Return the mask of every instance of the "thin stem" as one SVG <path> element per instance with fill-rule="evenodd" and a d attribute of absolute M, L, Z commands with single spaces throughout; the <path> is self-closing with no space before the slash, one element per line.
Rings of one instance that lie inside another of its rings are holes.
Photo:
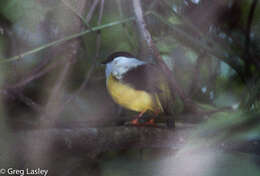
<path fill-rule="evenodd" d="M 251 6 L 248 18 L 246 30 L 246 36 L 245 45 L 245 49 L 244 56 L 246 60 L 248 60 L 248 56 L 250 55 L 250 50 L 249 52 L 250 46 L 250 40 L 251 26 L 253 19 L 254 13 L 258 0 L 254 0 Z M 249 61 L 245 61 L 247 62 Z"/>
<path fill-rule="evenodd" d="M 130 36 L 128 29 L 127 29 L 125 24 L 123 24 L 123 28 L 127 38 L 130 44 L 133 49 L 137 49 L 137 47 L 135 45 L 134 41 L 131 39 L 134 38 Z M 117 0 L 117 2 L 116 0 L 119 11 L 120 18 L 123 18 L 124 14 L 123 16 L 123 11 L 122 7 L 121 0 Z"/>
<path fill-rule="evenodd" d="M 77 13 L 77 11 L 66 2 L 64 1 L 66 0 L 61 0 L 65 6 L 69 8 L 76 16 L 80 18 L 83 23 L 89 28 L 91 28 L 91 27 L 88 22 L 88 21 L 84 19 L 84 17 Z"/>
<path fill-rule="evenodd" d="M 101 36 L 100 31 L 97 36 L 96 45 L 96 54 L 92 64 L 89 70 L 88 71 L 84 81 L 83 82 L 80 86 L 78 90 L 71 96 L 66 100 L 60 111 L 63 111 L 66 105 L 73 101 L 79 93 L 83 90 L 85 86 L 88 82 L 91 76 L 95 69 L 97 61 L 97 59 L 99 55 L 101 43 Z M 103 16 L 104 6 L 104 0 L 101 0 L 99 16 L 98 19 L 98 23 L 96 24 L 100 25 Z"/>
<path fill-rule="evenodd" d="M 155 60 L 159 65 L 164 73 L 167 77 L 171 77 L 171 79 L 169 79 L 169 84 L 173 95 L 176 96 L 176 93 L 185 103 L 185 99 L 187 98 L 184 92 L 178 85 L 176 80 L 173 75 L 171 71 L 166 65 L 163 60 L 158 49 L 153 42 L 152 37 L 146 26 L 146 24 L 144 20 L 144 17 L 142 9 L 140 0 L 134 0 L 133 3 L 134 11 L 137 18 L 137 22 L 138 28 L 140 32 L 142 37 L 145 41 L 150 50 L 151 50 L 152 54 L 153 55 Z"/>
<path fill-rule="evenodd" d="M 35 53 L 50 47 L 60 44 L 65 42 L 82 36 L 88 34 L 88 33 L 98 31 L 107 28 L 124 23 L 126 23 L 130 21 L 132 21 L 136 19 L 135 17 L 130 17 L 125 19 L 113 22 L 98 26 L 92 28 L 84 31 L 82 32 L 77 33 L 66 37 L 52 42 L 46 44 L 34 49 L 28 51 L 16 56 L 6 59 L 0 59 L 0 64 L 3 63 L 11 62 L 17 60 L 23 59 L 24 57 Z M 151 13 L 146 13 L 146 15 L 149 15 Z"/>
<path fill-rule="evenodd" d="M 158 14 L 154 12 L 149 12 L 152 14 L 151 15 L 155 16 L 158 20 L 170 27 L 175 34 L 175 38 L 186 45 L 188 47 L 189 47 L 196 52 L 199 53 L 203 50 L 216 57 L 220 59 L 229 65 L 239 74 L 242 79 L 242 72 L 241 74 L 242 66 L 237 60 L 236 55 L 235 57 L 229 56 L 229 55 L 222 52 L 222 48 L 216 47 L 218 46 L 212 47 L 207 44 L 211 42 L 207 41 L 194 39 L 190 34 L 189 34 L 185 32 L 179 28 L 172 24 L 164 20 L 163 17 Z"/>
<path fill-rule="evenodd" d="M 92 17 L 97 5 L 99 1 L 100 0 L 95 0 L 90 9 L 88 14 L 86 18 L 87 22 L 88 20 L 89 22 Z"/>
<path fill-rule="evenodd" d="M 13 85 L 8 85 L 3 88 L 5 89 L 10 89 L 19 88 L 24 86 L 28 84 L 32 81 L 41 77 L 48 73 L 50 71 L 57 67 L 59 65 L 63 63 L 65 61 L 61 60 L 59 62 L 55 62 L 49 65 L 43 69 L 39 71 L 32 74 L 31 74 L 22 80 L 17 83 Z"/>

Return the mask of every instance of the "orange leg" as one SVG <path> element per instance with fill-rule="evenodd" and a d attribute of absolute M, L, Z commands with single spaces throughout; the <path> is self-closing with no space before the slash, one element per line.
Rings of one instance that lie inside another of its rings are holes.
<path fill-rule="evenodd" d="M 155 118 L 156 116 L 157 117 L 160 112 L 160 110 L 156 110 L 154 113 L 155 116 L 148 121 L 143 123 L 143 125 L 155 125 L 155 119 L 154 121 Z M 144 111 L 140 112 L 137 117 L 138 118 L 136 118 L 133 120 L 131 122 L 132 125 L 142 125 L 139 121 L 139 120 L 143 115 L 146 111 L 145 109 Z"/>
<path fill-rule="evenodd" d="M 140 125 L 139 121 L 139 117 L 140 119 L 146 111 L 147 110 L 145 110 L 141 111 L 138 115 L 137 118 L 136 118 L 133 120 L 131 122 L 132 125 Z"/>
<path fill-rule="evenodd" d="M 155 117 L 151 118 L 149 121 L 144 123 L 146 125 L 155 125 L 155 119 L 158 115 L 160 112 L 160 110 L 156 110 L 154 113 Z"/>
<path fill-rule="evenodd" d="M 152 119 L 151 119 L 147 122 L 143 123 L 146 125 L 155 125 L 155 122 L 153 121 L 155 121 L 153 117 Z"/>

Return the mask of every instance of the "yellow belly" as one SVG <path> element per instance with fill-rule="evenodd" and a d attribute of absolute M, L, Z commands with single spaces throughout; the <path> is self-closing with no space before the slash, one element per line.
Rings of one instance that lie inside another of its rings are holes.
<path fill-rule="evenodd" d="M 110 75 L 107 81 L 107 88 L 114 101 L 120 105 L 128 109 L 139 112 L 150 110 L 151 111 L 155 111 L 159 109 L 157 104 L 154 99 L 152 95 L 144 91 L 138 90 L 135 89 L 123 84 L 118 81 L 112 76 Z"/>

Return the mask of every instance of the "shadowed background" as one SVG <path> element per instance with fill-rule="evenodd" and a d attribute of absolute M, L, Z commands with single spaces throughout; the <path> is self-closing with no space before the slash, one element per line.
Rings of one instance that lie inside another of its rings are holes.
<path fill-rule="evenodd" d="M 260 7 L 257 0 L 227 0 L 223 1 L 195 0 L 132 0 L 51 0 L 47 1 L 33 0 L 0 0 L 0 93 L 1 101 L 0 128 L 1 132 L 0 147 L 0 168 L 41 168 L 49 169 L 50 175 L 174 175 L 259 175 L 259 97 L 260 43 L 259 39 L 260 23 Z M 173 101 L 171 114 L 167 118 L 163 115 L 157 118 L 158 128 L 123 126 L 137 114 L 120 107 L 113 102 L 106 89 L 104 67 L 100 63 L 113 51 L 125 51 L 130 52 L 142 60 L 155 63 L 158 69 L 162 69 L 170 87 Z M 176 129 L 167 129 L 165 123 L 168 118 L 176 120 Z"/>

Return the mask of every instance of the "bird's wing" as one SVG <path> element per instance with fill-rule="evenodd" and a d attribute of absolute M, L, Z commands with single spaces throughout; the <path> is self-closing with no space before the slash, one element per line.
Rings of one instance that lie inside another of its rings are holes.
<path fill-rule="evenodd" d="M 164 112 L 167 113 L 171 114 L 172 109 L 173 105 L 172 101 L 173 101 L 170 90 L 168 85 L 167 78 L 165 78 L 161 70 L 153 64 L 144 64 L 131 69 L 123 75 L 122 80 L 119 80 L 138 90 L 143 90 L 151 93 L 156 97 L 158 98 L 162 107 Z"/>
<path fill-rule="evenodd" d="M 159 81 L 159 72 L 155 65 L 151 64 L 143 64 L 145 65 L 140 65 L 136 67 L 131 69 L 124 74 L 121 81 L 129 85 L 137 90 L 142 90 L 150 92 L 154 92 L 158 91 Z"/>

